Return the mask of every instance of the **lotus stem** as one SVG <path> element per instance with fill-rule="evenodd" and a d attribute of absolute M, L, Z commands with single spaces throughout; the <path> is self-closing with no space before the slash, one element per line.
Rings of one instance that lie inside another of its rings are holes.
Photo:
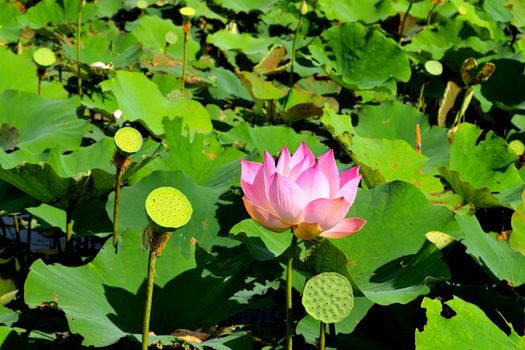
<path fill-rule="evenodd" d="M 403 38 L 404 34 L 404 29 L 406 21 L 413 4 L 413 0 L 410 0 L 410 2 L 406 11 L 403 16 L 399 30 L 399 41 L 401 42 Z"/>
<path fill-rule="evenodd" d="M 17 215 L 13 215 L 13 220 L 15 232 L 15 234 L 17 245 L 19 245 L 21 244 L 20 227 L 18 217 Z"/>
<path fill-rule="evenodd" d="M 28 218 L 27 235 L 27 247 L 26 264 L 29 268 L 31 253 L 31 241 L 32 235 L 31 222 L 32 218 L 30 214 Z"/>
<path fill-rule="evenodd" d="M 285 312 L 286 322 L 286 338 L 287 350 L 292 350 L 293 346 L 292 323 L 293 325 L 292 302 L 293 274 L 293 259 L 295 246 L 297 241 L 297 238 L 294 234 L 290 248 L 290 256 L 288 259 L 287 269 L 286 290 L 286 308 Z"/>
<path fill-rule="evenodd" d="M 121 182 L 122 176 L 124 171 L 123 171 L 122 167 L 117 166 L 116 172 L 115 183 L 115 189 L 114 187 L 115 195 L 114 200 L 113 223 L 113 247 L 117 253 L 118 241 L 118 224 L 119 218 L 120 196 Z"/>
<path fill-rule="evenodd" d="M 154 282 L 157 254 L 152 250 L 150 250 L 149 255 L 148 263 L 147 286 L 146 299 L 144 315 L 143 322 L 142 345 L 142 350 L 148 350 L 148 340 L 150 320 L 152 302 Z"/>
<path fill-rule="evenodd" d="M 325 348 L 325 323 L 321 321 L 320 324 L 320 328 L 319 345 L 319 350 L 324 350 Z"/>
<path fill-rule="evenodd" d="M 301 26 L 303 15 L 300 11 L 300 14 L 296 29 L 295 30 L 292 43 L 291 57 L 290 66 L 290 75 L 289 86 L 291 90 L 293 83 L 294 65 L 295 61 L 296 41 Z"/>
<path fill-rule="evenodd" d="M 183 65 L 182 70 L 183 68 L 182 75 L 182 91 L 186 90 L 185 89 L 186 76 L 187 56 L 187 50 L 189 37 L 189 33 L 191 28 L 191 22 L 190 20 L 186 20 L 183 24 L 184 41 L 183 50 Z"/>
<path fill-rule="evenodd" d="M 66 212 L 66 239 L 65 252 L 67 252 L 69 251 L 69 247 L 72 236 L 72 225 L 73 227 L 72 218 L 72 210 L 68 209 Z"/>
<path fill-rule="evenodd" d="M 77 65 L 77 72 L 78 90 L 78 94 L 80 97 L 83 95 L 82 90 L 81 67 L 80 59 L 80 55 L 81 47 L 80 49 L 81 39 L 81 12 L 84 0 L 80 2 L 79 1 L 79 5 L 77 15 L 77 24 L 76 43 Z"/>

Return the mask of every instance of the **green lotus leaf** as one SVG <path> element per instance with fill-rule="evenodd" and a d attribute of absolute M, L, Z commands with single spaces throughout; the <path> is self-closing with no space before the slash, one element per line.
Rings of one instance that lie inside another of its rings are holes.
<path fill-rule="evenodd" d="M 110 164 L 114 150 L 114 145 L 112 139 L 106 138 L 99 142 L 66 155 L 55 149 L 50 150 L 46 163 L 37 155 L 24 153 L 20 151 L 8 154 L 0 150 L 0 178 L 40 201 L 64 210 L 72 210 L 80 201 L 89 200 L 108 193 L 114 187 L 115 168 Z M 124 174 L 125 179 L 146 164 L 151 158 L 142 156 L 145 154 L 137 154 L 131 165 Z M 149 153 L 154 145 L 150 145 L 143 150 Z"/>
<path fill-rule="evenodd" d="M 492 192 L 500 192 L 506 189 L 522 185 L 523 181 L 520 176 L 514 164 L 517 157 L 513 151 L 509 150 L 506 141 L 490 131 L 486 135 L 481 141 L 479 139 L 482 133 L 480 128 L 471 124 L 465 123 L 459 125 L 450 135 L 450 162 L 449 169 L 459 172 L 461 180 L 471 183 L 475 189 L 487 188 Z"/>
<path fill-rule="evenodd" d="M 357 233 L 348 238 L 330 241 L 348 257 L 348 270 L 359 288 L 370 300 L 383 305 L 394 303 L 406 303 L 429 291 L 428 283 L 437 280 L 447 279 L 449 276 L 448 269 L 441 259 L 441 253 L 437 247 L 426 241 L 425 234 L 430 231 L 441 231 L 458 238 L 458 229 L 451 212 L 446 208 L 430 204 L 424 194 L 412 185 L 401 182 L 394 182 L 366 191 L 359 191 L 355 202 L 350 210 L 348 217 L 360 217 L 367 220 L 367 224 Z"/>
<path fill-rule="evenodd" d="M 337 115 L 330 109 L 326 109 L 322 119 L 323 124 L 340 143 L 361 167 L 361 172 L 365 181 L 370 188 L 381 184 L 399 180 L 413 184 L 429 195 L 437 194 L 443 192 L 443 184 L 435 177 L 437 169 L 426 170 L 425 166 L 428 162 L 428 158 L 424 155 L 416 153 L 415 145 L 410 145 L 404 140 L 397 138 L 376 138 L 362 137 L 356 134 L 357 128 L 353 129 L 349 116 Z M 388 128 L 378 127 L 378 132 L 371 132 L 369 128 L 370 124 L 365 121 L 363 128 L 364 133 L 372 135 L 391 134 L 386 137 L 393 137 L 396 133 L 403 134 L 403 137 L 409 137 L 404 131 L 388 130 Z"/>
<path fill-rule="evenodd" d="M 18 56 L 10 51 L 7 47 L 0 46 L 0 62 L 10 69 L 0 70 L 0 93 L 9 89 L 37 93 L 38 85 L 37 69 L 35 64 L 29 58 Z M 62 84 L 56 81 L 52 82 L 46 81 L 42 81 L 42 96 L 53 98 L 67 99 L 68 95 Z M 28 106 L 17 106 L 17 108 L 26 109 L 32 109 Z"/>
<path fill-rule="evenodd" d="M 156 84 L 147 79 L 143 74 L 135 72 L 118 71 L 115 78 L 105 81 L 101 85 L 104 91 L 111 91 L 116 98 L 120 109 L 128 120 L 133 121 L 140 121 L 151 131 L 156 135 L 160 135 L 164 133 L 162 123 L 162 119 L 167 116 L 171 119 L 175 117 L 181 117 L 184 121 L 184 126 L 197 131 L 206 132 L 212 130 L 211 120 L 207 111 L 199 102 L 191 100 L 180 100 L 173 102 L 166 99 L 160 92 Z"/>
<path fill-rule="evenodd" d="M 317 157 L 328 151 L 328 148 L 320 142 L 316 137 L 305 134 L 297 134 L 292 128 L 283 126 L 274 126 L 252 127 L 245 123 L 243 123 L 220 135 L 220 141 L 224 144 L 242 143 L 245 149 L 250 152 L 257 151 L 262 158 L 265 150 L 274 155 L 276 155 L 281 151 L 283 146 L 286 146 L 291 152 L 295 151 L 303 140 Z"/>
<path fill-rule="evenodd" d="M 238 33 L 233 33 L 225 29 L 223 29 L 208 35 L 206 39 L 207 43 L 212 44 L 222 50 L 227 54 L 232 51 L 238 51 L 244 53 L 252 62 L 256 63 L 263 59 L 269 50 L 269 48 L 274 42 L 273 38 L 255 37 L 247 33 L 237 34 Z M 235 60 L 230 57 L 229 62 L 236 66 Z"/>
<path fill-rule="evenodd" d="M 511 220 L 513 230 L 509 242 L 510 246 L 516 251 L 520 252 L 521 254 L 525 255 L 525 202 L 523 198 L 513 214 Z"/>
<path fill-rule="evenodd" d="M 230 234 L 244 243 L 248 250 L 256 260 L 264 261 L 274 259 L 286 251 L 290 246 L 292 238 L 292 235 L 289 231 L 278 233 L 268 230 L 251 219 L 245 219 L 230 229 Z"/>
<path fill-rule="evenodd" d="M 473 349 L 522 349 L 525 344 L 525 338 L 519 336 L 512 328 L 510 337 L 506 334 L 486 316 L 484 312 L 475 305 L 464 301 L 457 297 L 443 303 L 454 312 L 454 316 L 450 317 L 444 317 L 442 311 L 446 308 L 440 300 L 425 298 L 422 303 L 422 307 L 426 309 L 426 313 L 427 323 L 422 331 L 415 330 L 415 342 L 417 349 L 425 350 L 429 350 L 441 347 L 452 349 L 466 348 Z"/>
<path fill-rule="evenodd" d="M 127 22 L 126 28 L 145 49 L 149 49 L 159 53 L 163 52 L 166 44 L 166 34 L 169 32 L 173 32 L 179 38 L 183 38 L 184 36 L 181 26 L 174 25 L 172 21 L 168 19 L 163 19 L 158 16 L 145 15 L 140 17 L 136 22 Z M 166 53 L 174 59 L 182 61 L 183 58 L 184 44 L 183 40 L 179 40 L 174 44 L 170 45 Z M 188 60 L 193 61 L 193 59 L 200 48 L 199 43 L 190 35 L 188 39 L 188 43 L 187 54 Z"/>
<path fill-rule="evenodd" d="M 519 253 L 513 250 L 507 241 L 503 239 L 498 240 L 495 233 L 485 233 L 482 229 L 478 221 L 475 216 L 456 216 L 456 220 L 463 231 L 465 237 L 462 242 L 467 248 L 467 253 L 474 257 L 479 264 L 495 275 L 498 279 L 507 281 L 512 286 L 517 287 L 525 283 L 525 255 Z"/>
<path fill-rule="evenodd" d="M 79 148 L 82 136 L 86 133 L 88 125 L 87 121 L 79 119 L 75 113 L 80 103 L 78 98 L 64 99 L 59 100 L 39 96 L 29 93 L 9 90 L 0 93 L 0 115 L 3 123 L 9 124 L 18 130 L 19 136 L 17 147 L 33 153 L 39 153 L 53 145 L 65 150 L 73 150 Z"/>
<path fill-rule="evenodd" d="M 395 81 L 408 81 L 411 75 L 410 65 L 407 56 L 395 41 L 386 37 L 378 30 L 366 27 L 358 23 L 346 23 L 341 25 L 332 27 L 324 32 L 320 39 L 315 40 L 309 47 L 311 53 L 317 64 L 321 66 L 330 77 L 344 87 L 355 90 L 385 89 L 389 91 L 396 91 Z"/>
<path fill-rule="evenodd" d="M 266 9 L 267 10 L 271 9 L 276 4 L 277 0 L 272 0 L 268 1 L 262 0 L 216 0 L 216 3 L 225 8 L 235 11 L 236 13 L 241 12 L 249 12 L 255 10 L 261 11 Z"/>
<path fill-rule="evenodd" d="M 326 18 L 330 20 L 338 20 L 344 22 L 352 22 L 363 21 L 366 23 L 373 23 L 393 15 L 396 13 L 391 1 L 385 0 L 362 1 L 356 0 L 320 0 L 318 3 L 321 11 L 325 14 Z"/>
<path fill-rule="evenodd" d="M 207 134 L 183 135 L 183 126 L 180 119 L 169 120 L 164 119 L 164 127 L 166 139 L 169 150 L 160 169 L 169 170 L 181 170 L 191 177 L 200 185 L 213 187 L 218 190 L 227 189 L 231 186 L 237 184 L 240 176 L 240 159 L 244 157 L 244 153 L 234 148 L 221 146 L 217 139 L 215 134 Z"/>
<path fill-rule="evenodd" d="M 0 12 L 0 41 L 10 42 L 14 42 L 19 40 L 20 33 L 23 27 L 18 21 L 18 17 L 21 13 L 14 3 L 8 0 L 0 0 L 0 7 L 3 9 Z"/>

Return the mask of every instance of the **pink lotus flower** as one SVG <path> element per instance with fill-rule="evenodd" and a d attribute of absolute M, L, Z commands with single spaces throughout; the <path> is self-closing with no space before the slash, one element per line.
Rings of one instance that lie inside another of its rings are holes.
<path fill-rule="evenodd" d="M 244 194 L 243 200 L 246 208 L 251 217 L 261 225 L 275 232 L 281 232 L 291 228 L 297 237 L 305 240 L 309 240 L 317 236 L 333 238 L 340 238 L 348 236 L 360 230 L 367 221 L 360 218 L 345 218 L 356 196 L 357 188 L 361 179 L 358 166 L 339 174 L 332 149 L 317 159 L 303 141 L 292 157 L 286 147 L 283 148 L 277 164 L 269 153 L 265 151 L 263 163 L 241 160 L 241 184 Z"/>

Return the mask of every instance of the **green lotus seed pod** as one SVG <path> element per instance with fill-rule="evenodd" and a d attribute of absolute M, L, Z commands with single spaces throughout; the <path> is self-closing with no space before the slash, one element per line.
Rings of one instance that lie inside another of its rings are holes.
<path fill-rule="evenodd" d="M 519 140 L 513 140 L 508 144 L 508 148 L 512 150 L 514 152 L 519 156 L 523 154 L 525 151 L 525 145 Z"/>
<path fill-rule="evenodd" d="M 137 8 L 142 9 L 140 10 L 145 10 L 148 6 L 148 2 L 143 0 L 138 0 L 136 3 Z"/>
<path fill-rule="evenodd" d="M 178 38 L 176 33 L 171 31 L 168 31 L 165 35 L 165 41 L 169 44 L 175 44 L 177 42 Z"/>
<path fill-rule="evenodd" d="M 190 220 L 193 210 L 191 204 L 185 195 L 178 190 L 172 187 L 159 187 L 151 192 L 148 196 L 145 203 L 145 207 L 148 218 L 158 232 L 172 231 L 184 225 Z"/>
<path fill-rule="evenodd" d="M 56 56 L 55 56 L 54 52 L 47 48 L 43 47 L 38 49 L 33 53 L 33 58 L 36 63 L 40 66 L 44 67 L 48 67 L 54 64 L 56 60 Z"/>
<path fill-rule="evenodd" d="M 132 154 L 140 150 L 143 140 L 140 132 L 135 129 L 131 127 L 123 127 L 116 132 L 114 138 L 114 142 L 117 147 L 123 154 L 128 155 Z"/>
<path fill-rule="evenodd" d="M 349 315 L 353 307 L 354 299 L 352 287 L 347 278 L 336 272 L 325 272 L 311 278 L 307 281 L 303 291 L 302 303 L 308 314 L 317 320 L 327 323 L 333 323 L 340 322 Z"/>
<path fill-rule="evenodd" d="M 439 61 L 433 60 L 428 60 L 430 61 L 426 61 L 424 65 L 427 72 L 432 75 L 437 76 L 441 75 L 443 71 L 443 66 Z"/>
<path fill-rule="evenodd" d="M 179 10 L 179 11 L 182 15 L 186 17 L 191 18 L 195 15 L 196 12 L 195 9 L 194 9 L 190 7 L 184 7 Z"/>

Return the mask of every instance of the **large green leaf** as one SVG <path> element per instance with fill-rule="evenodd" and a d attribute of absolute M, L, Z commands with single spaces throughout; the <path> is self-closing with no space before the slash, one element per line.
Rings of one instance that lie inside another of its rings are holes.
<path fill-rule="evenodd" d="M 278 0 L 269 0 L 271 1 L 263 0 L 215 0 L 214 2 L 228 9 L 232 10 L 236 12 L 249 12 L 255 10 L 261 11 L 268 10 L 272 9 L 275 4 Z"/>
<path fill-rule="evenodd" d="M 516 251 L 520 252 L 521 254 L 525 255 L 525 201 L 523 198 L 513 214 L 511 219 L 512 227 L 512 233 L 509 242 L 510 246 Z"/>
<path fill-rule="evenodd" d="M 141 17 L 134 23 L 127 23 L 126 29 L 132 33 L 143 46 L 145 48 L 153 49 L 162 52 L 167 45 L 165 37 L 167 32 L 174 32 L 178 29 L 170 19 L 163 19 L 157 16 L 152 16 L 146 15 Z M 178 35 L 179 40 L 182 40 L 182 37 Z"/>
<path fill-rule="evenodd" d="M 355 135 L 357 129 L 352 128 L 350 117 L 343 115 L 336 115 L 330 108 L 326 108 L 322 120 L 324 126 L 339 142 L 352 157 L 354 161 L 362 167 L 361 171 L 367 186 L 372 187 L 385 183 L 400 180 L 414 184 L 424 192 L 430 194 L 443 192 L 443 186 L 435 176 L 435 169 L 424 173 L 423 169 L 428 161 L 427 157 L 416 152 L 415 147 L 410 145 L 404 140 L 397 138 L 371 138 Z M 366 121 L 363 132 L 377 137 L 376 131 L 372 132 L 368 130 Z"/>
<path fill-rule="evenodd" d="M 482 131 L 479 127 L 464 122 L 451 132 L 450 137 L 450 169 L 459 172 L 461 180 L 471 183 L 475 189 L 486 187 L 493 192 L 500 192 L 507 189 L 522 185 L 523 181 L 520 176 L 514 164 L 516 160 L 516 154 L 508 148 L 505 140 L 499 137 L 494 132 L 489 131 L 483 140 L 479 141 Z"/>
<path fill-rule="evenodd" d="M 106 346 L 131 333 L 140 333 L 144 299 L 148 252 L 142 248 L 140 234 L 136 231 L 128 231 L 125 236 L 117 256 L 109 240 L 93 262 L 81 267 L 73 268 L 60 265 L 47 265 L 39 259 L 32 266 L 25 285 L 25 301 L 32 308 L 44 305 L 56 306 L 65 312 L 71 331 L 83 335 L 85 345 Z M 169 324 L 184 323 L 182 316 L 165 318 L 166 314 L 160 311 L 173 307 L 171 305 L 185 302 L 169 295 L 169 291 L 174 292 L 178 289 L 193 288 L 184 282 L 177 283 L 175 277 L 184 280 L 182 274 L 196 267 L 196 262 L 192 253 L 188 258 L 180 254 L 182 249 L 169 243 L 157 265 L 157 274 L 151 330 L 168 328 Z"/>
<path fill-rule="evenodd" d="M 363 90 L 382 88 L 392 91 L 396 90 L 395 81 L 401 81 L 405 82 L 409 80 L 411 73 L 410 65 L 407 56 L 395 41 L 386 37 L 379 31 L 372 27 L 368 28 L 358 23 L 346 23 L 342 25 L 332 27 L 324 32 L 321 40 L 317 40 L 309 46 L 312 56 L 331 78 L 348 89 Z"/>
<path fill-rule="evenodd" d="M 283 126 L 274 126 L 252 127 L 245 123 L 243 123 L 220 135 L 221 142 L 225 144 L 232 144 L 241 142 L 246 150 L 250 152 L 257 151 L 262 156 L 265 150 L 271 154 L 276 155 L 281 151 L 283 146 L 287 146 L 290 152 L 294 152 L 303 140 L 317 157 L 329 149 L 314 136 L 306 134 L 297 134 L 292 128 Z"/>
<path fill-rule="evenodd" d="M 275 41 L 271 38 L 261 38 L 255 37 L 247 33 L 237 34 L 224 29 L 222 29 L 207 36 L 206 41 L 227 52 L 232 51 L 238 51 L 244 53 L 254 63 L 259 62 L 266 54 L 269 50 L 269 48 Z M 235 61 L 230 59 L 230 63 L 235 63 Z"/>
<path fill-rule="evenodd" d="M 73 150 L 79 147 L 82 137 L 87 130 L 88 122 L 77 118 L 76 111 L 80 103 L 77 98 L 62 100 L 51 99 L 24 92 L 10 90 L 0 93 L 0 124 L 6 123 L 16 128 L 20 136 L 17 143 L 17 147 L 30 152 L 39 153 L 46 149 L 54 146 L 64 150 Z"/>
<path fill-rule="evenodd" d="M 208 112 L 199 102 L 191 100 L 178 100 L 174 102 L 170 101 L 163 96 L 159 90 L 157 85 L 146 78 L 142 73 L 132 72 L 119 71 L 113 79 L 105 81 L 101 84 L 104 91 L 111 91 L 116 98 L 119 106 L 123 113 L 123 117 L 131 121 L 141 121 L 149 130 L 155 134 L 160 135 L 164 133 L 163 129 L 162 120 L 165 116 L 171 119 L 175 117 L 181 117 L 184 122 L 184 126 L 199 131 L 212 131 L 212 125 Z"/>
<path fill-rule="evenodd" d="M 359 119 L 357 126 L 354 127 L 356 134 L 363 137 L 380 139 L 381 138 L 392 140 L 400 139 L 415 147 L 416 143 L 416 124 L 420 125 L 421 140 L 422 146 L 422 153 L 430 158 L 424 168 L 430 169 L 448 164 L 448 140 L 447 129 L 436 127 L 431 127 L 427 117 L 414 106 L 395 101 L 374 105 L 366 105 L 361 108 L 358 113 Z"/>
<path fill-rule="evenodd" d="M 407 52 L 413 52 L 417 53 L 428 52 L 434 60 L 441 60 L 448 50 L 455 48 L 470 48 L 479 52 L 484 53 L 490 50 L 499 50 L 499 46 L 496 41 L 490 40 L 482 40 L 473 29 L 471 25 L 466 21 L 454 18 L 455 19 L 447 19 L 436 26 L 425 26 L 412 40 L 405 48 Z"/>
<path fill-rule="evenodd" d="M 198 184 L 213 187 L 216 189 L 227 189 L 230 185 L 238 185 L 240 176 L 240 160 L 244 155 L 244 153 L 234 148 L 221 146 L 214 133 L 206 134 L 195 134 L 190 142 L 190 135 L 183 136 L 183 129 L 181 121 L 177 119 L 171 121 L 164 119 L 164 125 L 166 140 L 169 150 L 162 167 L 167 170 L 181 170 L 194 179 Z"/>
<path fill-rule="evenodd" d="M 478 307 L 472 304 L 468 303 L 457 297 L 453 297 L 455 298 L 444 303 L 448 308 L 445 307 L 440 300 L 434 300 L 425 298 L 422 303 L 422 307 L 426 309 L 427 324 L 422 332 L 416 330 L 415 337 L 416 348 L 419 350 L 432 350 L 437 348 L 450 349 L 477 349 L 481 350 L 486 349 L 523 349 L 525 345 L 525 338 L 520 336 L 512 329 L 509 337 L 490 320 Z M 444 317 L 442 312 L 450 313 L 449 308 L 453 309 L 454 315 L 450 318 Z"/>
<path fill-rule="evenodd" d="M 462 242 L 467 248 L 467 252 L 477 260 L 479 264 L 486 268 L 495 275 L 498 279 L 507 281 L 511 285 L 517 287 L 525 283 L 525 256 L 513 250 L 507 241 L 503 240 L 498 240 L 495 233 L 486 233 L 484 232 L 475 216 L 456 216 L 456 220 L 460 226 L 464 233 L 465 237 Z"/>
<path fill-rule="evenodd" d="M 66 155 L 55 149 L 51 150 L 47 162 L 41 162 L 38 155 L 24 153 L 20 151 L 8 154 L 0 149 L 0 179 L 4 180 L 38 200 L 64 210 L 71 210 L 81 201 L 94 199 L 109 192 L 114 187 L 115 169 L 110 163 L 115 149 L 113 141 L 108 137 L 99 142 Z M 135 160 L 125 173 L 124 178 L 128 177 L 150 160 L 140 152 L 134 156 Z"/>
<path fill-rule="evenodd" d="M 407 303 L 419 295 L 427 293 L 429 289 L 427 284 L 435 278 L 439 279 L 446 278 L 448 274 L 446 267 L 440 259 L 441 255 L 434 246 L 425 243 L 425 234 L 430 231 L 437 231 L 455 234 L 457 229 L 451 213 L 448 209 L 430 204 L 422 192 L 410 184 L 399 182 L 394 182 L 366 191 L 359 191 L 356 201 L 350 211 L 348 217 L 360 217 L 367 220 L 367 224 L 358 232 L 349 238 L 332 240 L 333 244 L 343 251 L 349 259 L 348 269 L 358 286 L 369 299 L 380 304 L 388 304 L 396 302 Z"/>
<path fill-rule="evenodd" d="M 288 231 L 280 233 L 273 232 L 264 228 L 251 219 L 246 219 L 234 226 L 230 231 L 231 234 L 243 242 L 255 259 L 263 261 L 275 259 L 283 253 L 291 246 L 292 234 Z"/>
<path fill-rule="evenodd" d="M 10 42 L 14 42 L 18 40 L 21 31 L 23 27 L 18 21 L 18 17 L 21 13 L 19 9 L 15 5 L 12 1 L 6 0 L 2 0 L 0 3 L 0 8 L 2 8 L 2 11 L 0 11 L 0 41 Z"/>
<path fill-rule="evenodd" d="M 328 20 L 338 20 L 344 22 L 352 22 L 363 21 L 367 23 L 373 23 L 395 14 L 396 12 L 392 5 L 392 1 L 384 0 L 363 1 L 355 0 L 320 0 L 318 3 L 320 9 L 325 15 Z"/>

